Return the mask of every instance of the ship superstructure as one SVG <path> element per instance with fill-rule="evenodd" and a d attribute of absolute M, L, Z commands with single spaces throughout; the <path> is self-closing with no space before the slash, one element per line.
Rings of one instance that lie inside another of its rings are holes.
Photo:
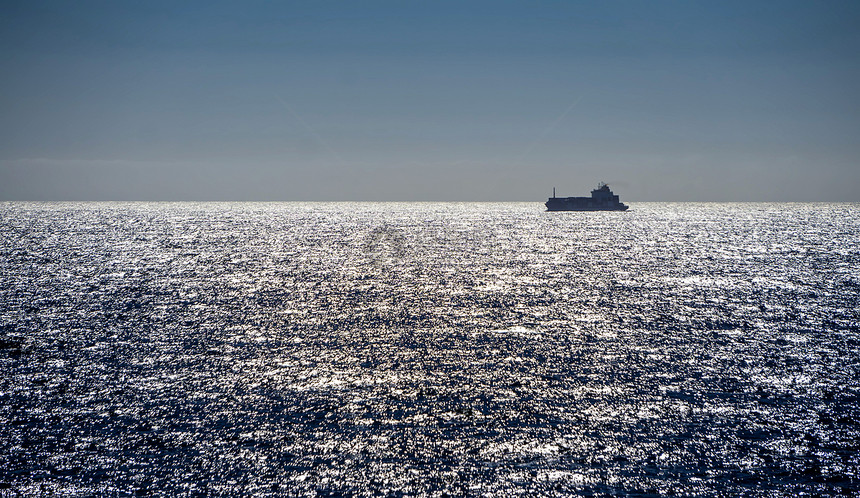
<path fill-rule="evenodd" d="M 628 206 L 620 202 L 619 196 L 614 194 L 606 183 L 601 182 L 596 189 L 592 190 L 591 197 L 556 197 L 554 188 L 552 197 L 545 203 L 548 211 L 623 211 L 628 209 Z"/>

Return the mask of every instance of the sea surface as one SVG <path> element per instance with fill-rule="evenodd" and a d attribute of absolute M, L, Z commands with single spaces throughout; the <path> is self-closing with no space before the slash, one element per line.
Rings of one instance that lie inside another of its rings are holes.
<path fill-rule="evenodd" d="M 545 212 L 541 203 L 0 203 L 0 495 L 154 496 L 857 496 L 860 486 L 860 204 L 632 203 L 630 212 Z"/>

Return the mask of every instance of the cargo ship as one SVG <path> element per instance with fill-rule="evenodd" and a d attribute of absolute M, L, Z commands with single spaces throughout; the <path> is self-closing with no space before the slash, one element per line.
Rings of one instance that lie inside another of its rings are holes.
<path fill-rule="evenodd" d="M 625 211 L 629 207 L 619 201 L 619 196 L 614 194 L 606 183 L 601 182 L 596 189 L 592 190 L 591 197 L 556 197 L 555 188 L 553 188 L 553 197 L 549 198 L 545 204 L 548 211 Z"/>

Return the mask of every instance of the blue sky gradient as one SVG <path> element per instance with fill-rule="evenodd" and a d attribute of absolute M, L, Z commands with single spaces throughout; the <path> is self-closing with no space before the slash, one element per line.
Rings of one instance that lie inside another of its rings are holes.
<path fill-rule="evenodd" d="M 293 2 L 29 1 L 4 3 L 0 29 L 0 200 L 542 200 L 555 185 L 562 195 L 584 195 L 599 181 L 608 181 L 625 200 L 740 201 L 860 201 L 860 97 L 860 4 L 853 2 L 497 2 Z"/>

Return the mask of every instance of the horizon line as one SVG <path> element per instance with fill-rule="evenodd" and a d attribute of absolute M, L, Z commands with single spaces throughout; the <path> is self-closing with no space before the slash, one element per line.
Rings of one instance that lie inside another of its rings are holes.
<path fill-rule="evenodd" d="M 393 200 L 342 199 L 328 200 L 276 199 L 256 199 L 252 200 L 242 199 L 0 199 L 0 203 L 538 203 L 542 204 L 546 201 L 526 200 L 426 200 L 411 200 L 407 199 Z M 860 203 L 860 200 L 628 200 L 623 202 L 638 203 L 748 203 L 770 204 L 774 203 L 841 204 L 852 204 Z"/>

